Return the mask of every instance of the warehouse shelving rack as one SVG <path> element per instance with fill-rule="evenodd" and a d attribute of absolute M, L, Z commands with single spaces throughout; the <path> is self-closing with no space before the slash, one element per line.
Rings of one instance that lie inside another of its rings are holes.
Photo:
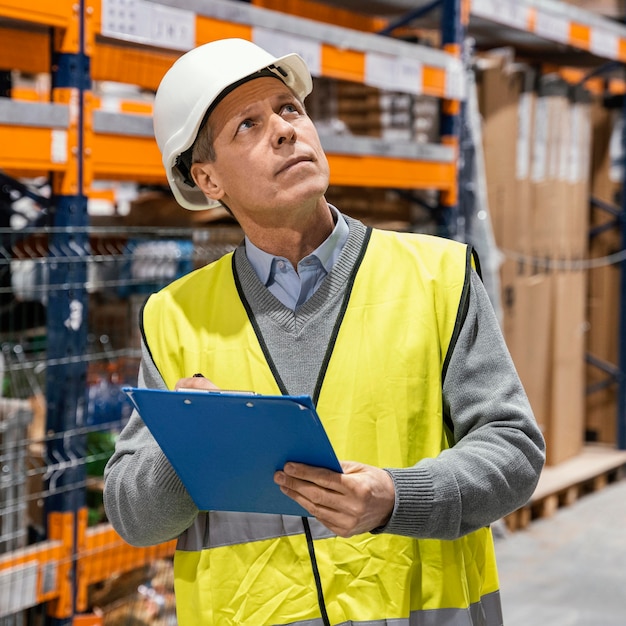
<path fill-rule="evenodd" d="M 362 13 L 383 6 L 391 19 L 420 7 L 438 9 L 443 48 L 439 50 L 292 15 L 233 0 L 79 0 L 40 0 L 35 7 L 26 7 L 21 0 L 0 0 L 0 67 L 53 74 L 51 97 L 48 102 L 21 102 L 0 98 L 0 168 L 15 178 L 42 176 L 51 178 L 54 222 L 48 230 L 51 241 L 49 262 L 57 268 L 50 281 L 47 330 L 51 360 L 47 385 L 48 431 L 59 434 L 77 430 L 77 420 L 84 411 L 85 363 L 81 358 L 86 341 L 84 324 L 73 325 L 70 311 L 86 313 L 86 266 L 88 255 L 87 201 L 95 181 L 126 180 L 151 185 L 165 183 L 159 154 L 153 139 L 150 118 L 146 115 L 98 110 L 90 89 L 92 80 L 115 81 L 154 90 L 165 70 L 183 50 L 218 37 L 236 36 L 258 41 L 277 54 L 295 50 L 305 58 L 316 75 L 441 98 L 444 113 L 439 144 L 417 145 L 360 137 L 321 136 L 328 154 L 333 185 L 436 190 L 448 216 L 444 220 L 452 236 L 458 197 L 458 135 L 461 104 L 466 95 L 462 46 L 466 29 L 479 43 L 485 39 L 540 49 L 551 55 L 565 45 L 590 61 L 600 58 L 626 62 L 626 27 L 550 0 L 442 0 L 438 3 L 397 0 L 386 2 L 327 2 Z M 64 466 L 65 487 L 50 499 L 45 540 L 0 557 L 0 580 L 13 584 L 19 578 L 30 581 L 21 609 L 48 601 L 48 622 L 54 624 L 79 624 L 79 615 L 88 609 L 87 588 L 117 571 L 129 570 L 174 551 L 174 542 L 146 549 L 128 547 L 106 523 L 89 528 L 82 494 L 71 486 L 84 483 L 84 468 Z M 620 447 L 626 448 L 626 397 L 620 377 Z M 67 449 L 55 443 L 63 440 L 53 436 L 50 453 L 66 459 Z M 59 262 L 69 249 L 73 258 L 72 264 Z M 622 340 L 621 364 L 626 363 L 626 340 Z M 626 337 L 626 321 L 622 321 L 621 336 Z"/>
<path fill-rule="evenodd" d="M 478 45 L 487 41 L 493 44 L 513 45 L 525 53 L 544 60 L 574 66 L 589 68 L 589 77 L 603 73 L 605 69 L 621 68 L 626 61 L 626 29 L 623 24 L 555 0 L 473 0 L 471 9 L 470 34 L 475 37 Z M 626 265 L 622 261 L 621 268 L 622 283 L 621 288 L 619 322 L 619 364 L 615 366 L 597 363 L 591 356 L 589 362 L 598 364 L 607 376 L 607 384 L 615 384 L 618 390 L 617 411 L 617 443 L 619 449 L 626 450 L 626 313 L 623 306 L 626 301 Z M 626 196 L 622 193 L 622 206 L 612 208 L 618 217 L 615 224 L 622 232 L 623 248 L 626 241 Z M 626 136 L 621 142 L 626 147 Z"/>
<path fill-rule="evenodd" d="M 609 59 L 626 62 L 626 39 L 623 24 L 558 0 L 474 0 L 462 3 L 469 14 L 467 33 L 481 46 L 496 47 L 500 45 L 512 45 L 544 59 L 554 57 L 563 60 L 565 54 L 571 59 L 577 55 L 579 61 L 589 54 L 596 58 L 587 57 L 584 64 L 597 63 L 598 59 Z M 442 3 L 430 0 L 318 0 L 322 4 L 364 12 L 369 10 L 375 13 L 400 16 L 424 7 L 441 8 Z M 437 26 L 437 21 L 431 21 L 430 25 Z"/>
<path fill-rule="evenodd" d="M 511 0 L 474 0 L 472 4 L 472 16 L 470 32 L 476 39 L 479 46 L 483 41 L 513 45 L 526 53 L 530 53 L 547 61 L 554 60 L 558 63 L 589 68 L 589 77 L 600 74 L 606 69 L 621 68 L 626 61 L 626 29 L 623 24 L 588 12 L 577 7 L 552 0 L 526 0 L 522 3 Z M 617 443 L 619 449 L 626 450 L 626 265 L 621 262 L 621 289 L 619 321 L 619 365 L 598 364 L 607 376 L 607 382 L 617 385 Z M 622 192 L 622 206 L 612 208 L 618 217 L 615 224 L 622 232 L 622 241 L 626 244 L 626 197 Z M 622 138 L 622 145 L 626 147 L 626 138 Z"/>
<path fill-rule="evenodd" d="M 626 27 L 621 23 L 555 0 L 473 0 L 471 8 L 470 33 L 476 40 L 478 47 L 489 41 L 493 45 L 512 45 L 526 54 L 551 62 L 590 69 L 587 77 L 596 76 L 623 66 L 626 61 Z M 589 362 L 601 368 L 607 377 L 607 384 L 615 384 L 617 388 L 617 445 L 620 450 L 626 450 L 626 264 L 621 261 L 621 277 L 619 325 L 619 362 L 616 366 L 600 363 L 590 357 Z M 611 209 L 618 216 L 614 224 L 622 233 L 623 249 L 626 242 L 626 195 L 622 193 L 622 206 Z M 626 136 L 621 143 L 626 147 Z"/>
<path fill-rule="evenodd" d="M 185 33 L 182 48 L 217 37 L 236 36 L 257 41 L 278 55 L 288 49 L 297 51 L 306 59 L 314 74 L 390 88 L 405 85 L 411 91 L 453 100 L 462 99 L 464 83 L 461 62 L 444 52 L 329 25 L 324 25 L 238 2 L 219 0 L 211 3 L 186 2 L 140 3 L 146 14 L 156 21 L 164 15 L 179 24 L 172 29 Z M 431 188 L 454 196 L 456 183 L 455 169 L 456 155 L 454 148 L 446 145 L 412 145 L 360 137 L 342 137 L 322 136 L 322 144 L 328 153 L 333 184 L 405 188 Z M 94 170 L 96 174 L 118 177 L 137 176 L 137 154 L 145 164 L 145 168 L 162 178 L 160 159 L 152 138 L 150 125 L 135 126 L 137 151 L 119 125 L 129 121 L 124 116 L 95 114 L 94 119 L 95 140 L 94 153 Z M 132 24 L 116 23 L 112 20 L 99 26 L 109 41 L 127 41 L 146 44 L 150 38 L 144 34 L 131 34 Z M 141 77 L 129 75 L 124 63 L 111 62 L 120 69 L 117 75 L 107 70 L 106 79 L 141 84 Z M 109 44 L 109 58 L 124 53 Z M 103 0 L 104 4 L 115 6 L 115 2 Z M 157 39 L 152 40 L 153 45 L 164 44 Z M 94 66 L 94 79 L 100 75 Z M 129 155 L 127 162 L 122 153 Z"/>

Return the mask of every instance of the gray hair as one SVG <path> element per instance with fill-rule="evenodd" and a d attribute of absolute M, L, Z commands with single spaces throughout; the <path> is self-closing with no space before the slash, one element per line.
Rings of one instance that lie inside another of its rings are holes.
<path fill-rule="evenodd" d="M 206 122 L 200 129 L 196 138 L 191 148 L 191 163 L 207 162 L 207 161 L 211 162 L 215 161 L 216 157 L 213 141 L 213 134 L 211 126 Z"/>

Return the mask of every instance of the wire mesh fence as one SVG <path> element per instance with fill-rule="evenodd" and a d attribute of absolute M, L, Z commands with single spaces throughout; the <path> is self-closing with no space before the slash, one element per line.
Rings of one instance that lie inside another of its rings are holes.
<path fill-rule="evenodd" d="M 172 280 L 219 257 L 238 245 L 242 237 L 239 227 L 227 225 L 191 228 L 92 227 L 80 229 L 21 224 L 0 229 L 0 626 L 30 626 L 77 614 L 94 615 L 94 624 L 175 624 L 171 562 L 173 544 L 140 549 L 128 546 L 108 525 L 102 499 L 104 466 L 132 409 L 121 387 L 136 384 L 140 355 L 139 310 L 147 296 Z M 59 339 L 72 330 L 80 338 L 79 349 L 59 349 Z M 75 404 L 58 402 L 76 394 Z M 69 300 L 68 311 L 54 310 Z M 56 414 L 61 404 L 65 413 L 61 421 Z"/>

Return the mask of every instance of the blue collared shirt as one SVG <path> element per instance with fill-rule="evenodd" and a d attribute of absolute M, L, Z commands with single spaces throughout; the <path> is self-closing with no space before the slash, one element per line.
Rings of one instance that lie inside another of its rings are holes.
<path fill-rule="evenodd" d="M 264 251 L 257 247 L 246 237 L 245 242 L 246 255 L 260 280 L 277 299 L 290 309 L 294 310 L 305 302 L 313 295 L 336 262 L 348 238 L 349 230 L 347 223 L 335 207 L 330 206 L 336 221 L 335 227 L 329 237 L 315 250 L 299 262 L 296 271 L 290 261 L 283 257 L 275 256 Z"/>

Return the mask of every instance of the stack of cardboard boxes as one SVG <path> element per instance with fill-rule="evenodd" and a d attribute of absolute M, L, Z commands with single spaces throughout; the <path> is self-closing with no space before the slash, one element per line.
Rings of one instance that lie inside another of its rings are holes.
<path fill-rule="evenodd" d="M 504 335 L 547 443 L 547 463 L 553 465 L 577 455 L 582 449 L 585 438 L 585 361 L 587 321 L 587 276 L 585 261 L 588 257 L 589 187 L 592 103 L 588 93 L 567 83 L 557 75 L 539 75 L 535 69 L 515 62 L 512 52 L 507 49 L 494 51 L 477 61 L 477 70 L 489 205 L 497 246 L 503 254 L 501 269 L 501 297 Z"/>

